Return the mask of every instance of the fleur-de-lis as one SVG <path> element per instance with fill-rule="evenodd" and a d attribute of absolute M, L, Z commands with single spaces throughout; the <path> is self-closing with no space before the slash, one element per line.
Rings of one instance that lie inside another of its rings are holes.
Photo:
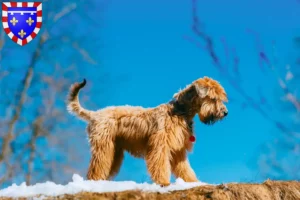
<path fill-rule="evenodd" d="M 14 16 L 12 20 L 9 21 L 13 24 L 13 26 L 17 25 L 15 24 L 19 22 L 18 21 Z"/>
<path fill-rule="evenodd" d="M 25 33 L 23 29 L 20 29 L 22 30 L 18 33 L 21 37 L 22 38 L 26 35 L 26 31 Z"/>
<path fill-rule="evenodd" d="M 26 24 L 27 22 L 29 26 L 33 25 L 31 24 L 34 23 L 34 20 L 30 19 L 32 18 L 30 16 L 27 21 L 26 19 Z"/>

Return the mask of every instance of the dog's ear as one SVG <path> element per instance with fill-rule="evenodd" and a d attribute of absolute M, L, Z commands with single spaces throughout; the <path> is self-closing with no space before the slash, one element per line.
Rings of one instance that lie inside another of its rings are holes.
<path fill-rule="evenodd" d="M 194 86 L 196 89 L 197 93 L 200 98 L 205 98 L 203 97 L 207 96 L 208 92 L 208 88 L 201 85 L 200 86 L 196 84 Z"/>
<path fill-rule="evenodd" d="M 187 86 L 185 89 L 177 93 L 173 96 L 178 102 L 182 104 L 191 102 L 198 94 L 198 92 L 196 87 L 193 83 L 192 85 Z"/>

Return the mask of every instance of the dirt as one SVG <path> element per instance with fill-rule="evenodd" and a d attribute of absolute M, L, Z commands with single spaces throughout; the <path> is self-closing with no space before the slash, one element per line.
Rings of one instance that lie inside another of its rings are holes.
<path fill-rule="evenodd" d="M 150 193 L 138 191 L 110 192 L 112 193 L 94 193 L 84 192 L 73 195 L 63 195 L 55 197 L 47 197 L 44 199 L 67 199 L 69 200 L 74 199 L 95 200 L 93 199 L 102 200 L 151 200 L 155 199 L 162 200 L 182 200 L 180 199 L 189 200 L 300 200 L 300 182 L 296 181 L 271 181 L 269 180 L 259 184 L 240 183 L 238 184 L 232 183 L 228 184 L 213 186 L 209 185 L 205 186 L 201 186 L 186 190 L 176 191 L 171 192 L 167 193 Z M 8 200 L 13 198 L 0 198 L 2 200 Z M 18 198 L 21 199 L 35 199 L 33 198 Z"/>

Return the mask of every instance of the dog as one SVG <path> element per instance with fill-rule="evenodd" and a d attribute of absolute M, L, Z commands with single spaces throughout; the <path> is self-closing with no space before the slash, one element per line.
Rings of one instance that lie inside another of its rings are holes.
<path fill-rule="evenodd" d="M 171 172 L 178 178 L 182 178 L 186 182 L 198 182 L 197 176 L 190 165 L 186 153 L 192 151 L 193 143 L 195 139 L 193 128 L 193 119 L 196 113 L 204 124 L 211 125 L 228 115 L 228 111 L 224 103 L 228 102 L 226 93 L 223 87 L 216 81 L 208 77 L 204 77 L 195 81 L 174 95 L 171 101 L 152 108 L 145 108 L 138 106 L 123 106 L 109 107 L 95 111 L 87 110 L 80 105 L 78 98 L 78 92 L 87 84 L 85 79 L 80 83 L 75 83 L 71 86 L 68 97 L 67 109 L 71 113 L 88 122 L 87 131 L 91 148 L 91 158 L 87 174 L 87 179 L 92 180 L 110 180 L 119 172 L 124 156 L 124 151 L 128 152 L 135 157 L 145 158 L 147 168 L 153 182 L 165 187 L 170 184 Z"/>

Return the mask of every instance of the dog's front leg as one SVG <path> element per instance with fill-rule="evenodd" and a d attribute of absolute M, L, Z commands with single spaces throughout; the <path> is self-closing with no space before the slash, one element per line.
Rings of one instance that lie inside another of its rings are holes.
<path fill-rule="evenodd" d="M 165 134 L 163 133 L 157 133 L 149 138 L 147 153 L 145 158 L 148 170 L 152 179 L 154 182 L 163 186 L 167 186 L 170 185 L 170 178 L 171 174 L 170 165 L 170 151 L 168 146 L 165 140 Z"/>
<path fill-rule="evenodd" d="M 172 155 L 172 160 L 171 165 L 172 171 L 177 178 L 181 178 L 186 182 L 198 182 L 198 180 L 194 171 L 191 167 L 187 158 L 186 151 L 187 150 L 181 150 L 180 152 L 176 152 L 176 153 Z"/>

